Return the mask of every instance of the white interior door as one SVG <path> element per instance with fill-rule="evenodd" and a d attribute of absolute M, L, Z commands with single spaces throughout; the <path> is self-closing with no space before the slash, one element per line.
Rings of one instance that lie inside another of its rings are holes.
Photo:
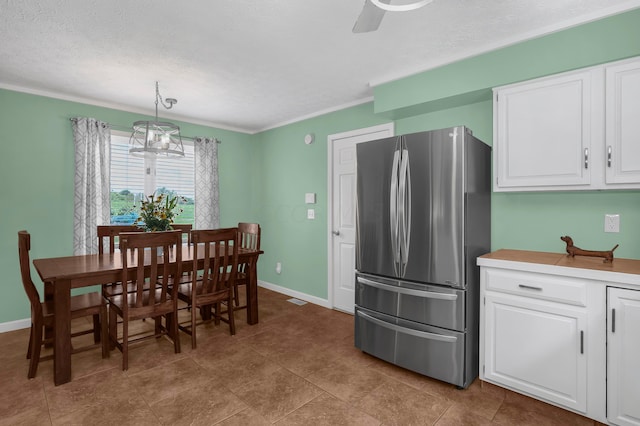
<path fill-rule="evenodd" d="M 393 123 L 381 125 L 328 136 L 329 163 L 330 169 L 328 174 L 330 181 L 328 186 L 331 190 L 329 201 L 329 241 L 328 270 L 329 284 L 328 292 L 331 305 L 336 309 L 350 313 L 354 313 L 355 253 L 355 231 L 356 181 L 356 152 L 355 148 L 357 143 L 389 137 L 394 135 L 394 127 Z"/>

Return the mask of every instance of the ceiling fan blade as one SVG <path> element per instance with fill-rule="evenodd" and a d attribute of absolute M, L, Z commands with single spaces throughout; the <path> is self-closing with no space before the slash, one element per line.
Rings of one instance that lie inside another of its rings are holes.
<path fill-rule="evenodd" d="M 365 0 L 363 8 L 352 30 L 353 33 L 358 33 L 369 32 L 377 30 L 384 16 L 385 11 L 376 6 L 368 0 Z"/>

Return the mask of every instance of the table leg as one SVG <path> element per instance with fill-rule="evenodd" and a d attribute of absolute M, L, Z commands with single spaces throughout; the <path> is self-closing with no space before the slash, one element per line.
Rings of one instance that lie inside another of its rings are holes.
<path fill-rule="evenodd" d="M 258 306 L 257 273 L 257 256 L 250 258 L 249 265 L 250 277 L 247 287 L 247 323 L 251 325 L 258 323 Z"/>
<path fill-rule="evenodd" d="M 200 309 L 200 314 L 202 319 L 206 321 L 211 319 L 211 305 L 206 305 L 208 306 L 202 306 L 198 309 Z"/>
<path fill-rule="evenodd" d="M 70 302 L 71 284 L 69 280 L 60 280 L 55 283 L 54 287 L 54 307 L 55 311 L 54 332 L 54 382 L 56 386 L 69 382 L 71 379 L 71 327 Z"/>
<path fill-rule="evenodd" d="M 54 286 L 52 282 L 44 282 L 44 300 L 47 302 L 53 302 L 54 296 Z M 53 332 L 53 328 L 50 326 L 45 326 L 44 334 L 45 340 L 51 343 L 45 343 L 45 347 L 49 348 L 53 346 Z"/>

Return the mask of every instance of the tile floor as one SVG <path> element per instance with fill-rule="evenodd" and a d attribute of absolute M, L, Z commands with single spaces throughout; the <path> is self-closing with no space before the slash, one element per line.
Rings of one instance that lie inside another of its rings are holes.
<path fill-rule="evenodd" d="M 287 302 L 288 296 L 259 288 L 260 324 L 247 326 L 245 310 L 237 314 L 237 334 L 230 337 L 227 324 L 199 326 L 198 331 L 198 348 L 192 351 L 189 336 L 181 333 L 182 354 L 174 354 L 172 344 L 166 339 L 148 340 L 130 350 L 129 371 L 121 371 L 121 353 L 113 351 L 110 359 L 102 360 L 98 349 L 72 355 L 73 381 L 58 387 L 53 386 L 52 361 L 41 361 L 36 379 L 27 380 L 28 363 L 25 358 L 29 331 L 22 330 L 0 334 L 0 425 L 94 425 L 107 424 L 130 425 L 435 425 L 594 425 L 592 420 L 477 380 L 466 390 L 457 390 L 454 386 L 430 379 L 386 363 L 361 352 L 353 347 L 353 316 L 309 304 L 300 306 Z"/>

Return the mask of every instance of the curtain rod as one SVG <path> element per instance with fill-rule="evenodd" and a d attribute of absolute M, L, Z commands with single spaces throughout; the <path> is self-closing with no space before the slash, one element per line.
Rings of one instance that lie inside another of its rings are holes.
<path fill-rule="evenodd" d="M 132 131 L 132 127 L 130 126 L 124 126 L 115 124 L 107 123 L 105 123 L 115 130 L 130 132 Z M 185 136 L 181 135 L 182 140 L 183 139 L 187 139 L 193 141 L 199 138 L 200 137 Z M 217 144 L 221 144 L 223 142 L 219 139 L 215 137 L 211 139 L 214 139 Z M 72 117 L 69 121 L 76 121 L 77 119 L 76 117 Z"/>

